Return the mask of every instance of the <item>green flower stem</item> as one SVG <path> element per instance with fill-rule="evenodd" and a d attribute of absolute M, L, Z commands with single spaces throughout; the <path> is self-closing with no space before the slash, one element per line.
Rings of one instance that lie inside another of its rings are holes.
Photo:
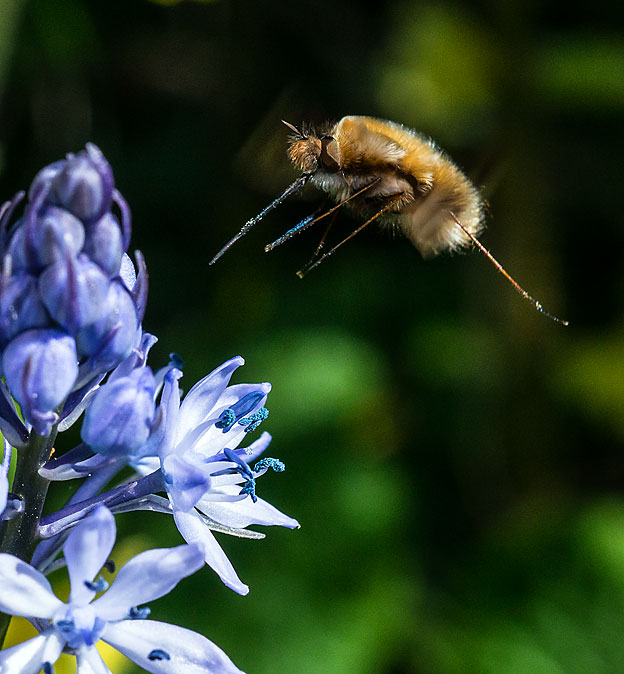
<path fill-rule="evenodd" d="M 57 433 L 56 426 L 48 436 L 40 436 L 32 431 L 28 444 L 24 449 L 17 452 L 17 463 L 15 475 L 11 490 L 23 500 L 25 508 L 22 513 L 6 523 L 4 535 L 0 544 L 0 552 L 10 553 L 28 562 L 32 556 L 37 539 L 38 526 L 50 481 L 40 476 L 38 470 L 49 458 Z M 11 616 L 0 614 L 0 647 L 2 647 Z"/>

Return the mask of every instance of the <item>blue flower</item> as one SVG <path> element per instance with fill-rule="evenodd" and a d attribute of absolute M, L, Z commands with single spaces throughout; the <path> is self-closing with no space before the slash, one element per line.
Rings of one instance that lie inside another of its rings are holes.
<path fill-rule="evenodd" d="M 181 404 L 178 382 L 181 373 L 174 369 L 166 374 L 161 404 L 164 428 L 159 453 L 165 484 L 178 529 L 187 542 L 201 545 L 207 564 L 217 572 L 224 584 L 240 594 L 247 594 L 249 589 L 238 577 L 232 565 L 212 534 L 211 529 L 227 531 L 242 530 L 251 524 L 276 525 L 298 529 L 299 523 L 255 495 L 255 481 L 270 467 L 280 471 L 284 465 L 272 459 L 251 468 L 249 464 L 268 447 L 271 437 L 267 432 L 245 449 L 236 449 L 251 427 L 267 415 L 263 406 L 270 388 L 269 383 L 228 385 L 232 372 L 245 362 L 238 356 L 226 362 L 190 389 Z"/>
<path fill-rule="evenodd" d="M 241 674 L 226 654 L 203 636 L 178 626 L 146 619 L 150 609 L 137 607 L 170 592 L 182 578 L 190 575 L 203 565 L 203 557 L 197 546 L 185 545 L 174 548 L 150 550 L 139 554 L 120 569 L 109 590 L 95 599 L 108 585 L 101 577 L 96 580 L 96 575 L 107 561 L 115 539 L 115 525 L 113 515 L 104 507 L 100 507 L 69 534 L 64 546 L 64 553 L 71 585 L 70 599 L 65 603 L 56 597 L 44 575 L 18 558 L 8 554 L 0 554 L 0 611 L 13 615 L 29 617 L 41 632 L 38 636 L 0 652 L 0 671 L 4 674 L 36 674 L 42 669 L 48 672 L 64 650 L 76 656 L 78 674 L 90 674 L 109 671 L 95 647 L 99 640 L 106 642 L 146 670 L 158 674 L 184 674 L 191 671 L 201 674 Z"/>

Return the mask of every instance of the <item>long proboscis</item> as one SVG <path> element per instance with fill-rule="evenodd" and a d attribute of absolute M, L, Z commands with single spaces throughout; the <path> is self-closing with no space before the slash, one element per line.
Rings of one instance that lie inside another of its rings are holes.
<path fill-rule="evenodd" d="M 544 309 L 540 302 L 533 297 L 517 283 L 482 243 L 464 226 L 456 215 L 452 211 L 448 211 L 455 222 L 461 229 L 471 240 L 474 245 L 486 256 L 496 269 L 514 288 L 521 296 L 532 304 L 536 310 L 543 314 L 555 322 L 565 326 L 569 325 L 568 321 L 560 318 Z"/>
<path fill-rule="evenodd" d="M 265 215 L 278 206 L 287 198 L 294 193 L 300 190 L 308 181 L 312 174 L 310 173 L 305 173 L 284 190 L 284 192 L 261 211 L 258 215 L 247 221 L 241 229 L 213 258 L 209 263 L 211 265 L 215 263 L 229 248 L 247 233 L 258 222 L 263 219 Z"/>

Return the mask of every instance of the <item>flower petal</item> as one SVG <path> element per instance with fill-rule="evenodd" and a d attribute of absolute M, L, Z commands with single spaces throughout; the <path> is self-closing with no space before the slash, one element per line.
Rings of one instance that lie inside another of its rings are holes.
<path fill-rule="evenodd" d="M 225 390 L 234 371 L 244 364 L 244 359 L 238 356 L 228 360 L 194 385 L 185 397 L 180 410 L 180 427 L 183 433 L 194 428 L 207 418 L 219 398 Z"/>
<path fill-rule="evenodd" d="M 8 490 L 8 481 L 7 477 L 1 469 L 0 472 L 0 522 L 2 518 L 1 516 L 6 507 L 7 502 Z"/>
<path fill-rule="evenodd" d="M 162 415 L 162 436 L 161 441 L 158 447 L 158 454 L 161 460 L 162 460 L 174 450 L 178 424 L 180 401 L 179 379 L 181 378 L 182 372 L 176 368 L 171 368 L 165 375 L 162 395 L 159 409 Z"/>
<path fill-rule="evenodd" d="M 241 672 L 221 649 L 201 635 L 179 626 L 151 620 L 134 620 L 107 624 L 101 638 L 114 647 L 141 667 L 153 674 L 241 674 Z M 154 651 L 164 654 L 161 659 L 156 658 Z"/>
<path fill-rule="evenodd" d="M 95 592 L 86 587 L 85 581 L 92 581 L 109 557 L 116 537 L 116 530 L 114 517 L 106 507 L 101 506 L 71 531 L 63 548 L 69 574 L 71 587 L 70 602 L 83 605 L 94 599 Z"/>
<path fill-rule="evenodd" d="M 63 604 L 53 593 L 50 584 L 43 574 L 15 556 L 0 552 L 0 611 L 12 615 L 26 617 L 51 618 L 59 607 Z"/>
<path fill-rule="evenodd" d="M 246 462 L 250 463 L 259 457 L 268 447 L 273 437 L 267 432 L 263 432 L 260 437 L 244 449 L 244 455 L 242 455 Z"/>
<path fill-rule="evenodd" d="M 38 674 L 42 668 L 43 663 L 48 662 L 53 665 L 60 656 L 64 643 L 55 630 L 51 629 L 27 641 L 7 649 L 0 651 L 0 673 L 5 674 Z"/>
<path fill-rule="evenodd" d="M 112 674 L 104 662 L 101 656 L 95 647 L 83 647 L 78 650 L 77 657 L 77 674 Z"/>
<path fill-rule="evenodd" d="M 230 429 L 224 433 L 224 429 L 211 426 L 197 439 L 193 434 L 193 428 L 189 429 L 188 435 L 182 440 L 178 438 L 179 444 L 188 450 L 192 445 L 194 450 L 200 453 L 207 458 L 220 451 L 225 447 L 232 449 L 236 448 L 246 434 L 249 427 L 235 423 Z M 271 384 L 266 382 L 257 384 L 241 384 L 230 386 L 224 391 L 215 405 L 213 414 L 216 418 L 224 411 L 234 405 L 247 395 L 255 393 L 260 394 L 255 405 L 247 411 L 246 416 L 255 413 L 265 404 L 267 396 L 271 389 Z M 184 427 L 180 426 L 180 433 L 184 432 Z"/>
<path fill-rule="evenodd" d="M 134 557 L 120 569 L 110 589 L 92 604 L 99 617 L 108 621 L 124 619 L 131 608 L 155 600 L 169 593 L 181 579 L 192 574 L 204 565 L 204 556 L 200 546 L 182 545 L 174 548 L 156 549 L 146 551 Z"/>
<path fill-rule="evenodd" d="M 188 544 L 198 544 L 202 548 L 205 562 L 217 573 L 225 585 L 241 595 L 246 595 L 249 591 L 249 587 L 241 582 L 234 568 L 215 538 L 201 518 L 197 511 L 193 510 L 189 512 L 174 511 L 174 517 L 177 527 Z"/>
<path fill-rule="evenodd" d="M 286 515 L 267 502 L 260 498 L 254 503 L 250 497 L 237 501 L 212 501 L 209 497 L 201 500 L 197 505 L 198 509 L 212 519 L 226 526 L 238 529 L 246 527 L 253 524 L 269 526 L 282 526 L 293 529 L 300 527 L 298 521 Z M 241 489 L 225 485 L 221 490 L 227 493 L 237 494 Z"/>

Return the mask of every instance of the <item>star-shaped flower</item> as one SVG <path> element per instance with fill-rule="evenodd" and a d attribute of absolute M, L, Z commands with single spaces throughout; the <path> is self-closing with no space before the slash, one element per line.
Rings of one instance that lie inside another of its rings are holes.
<path fill-rule="evenodd" d="M 63 547 L 71 585 L 71 593 L 68 602 L 64 603 L 55 596 L 46 577 L 27 563 L 10 554 L 0 554 L 0 612 L 30 618 L 40 631 L 38 636 L 0 652 L 0 674 L 37 674 L 41 669 L 52 673 L 52 667 L 63 650 L 76 655 L 78 674 L 111 674 L 94 646 L 101 640 L 111 645 L 146 670 L 155 674 L 241 674 L 225 653 L 203 636 L 178 626 L 145 619 L 150 611 L 137 606 L 166 595 L 181 579 L 193 573 L 203 565 L 203 554 L 197 546 L 185 545 L 174 548 L 149 550 L 136 556 L 120 569 L 110 589 L 95 600 L 96 594 L 109 587 L 101 577 L 94 581 L 97 572 L 106 564 L 116 536 L 114 517 L 106 507 L 101 506 L 73 529 Z"/>
<path fill-rule="evenodd" d="M 257 458 L 269 445 L 271 437 L 267 432 L 245 449 L 236 449 L 248 431 L 255 429 L 268 414 L 264 404 L 271 387 L 269 383 L 228 385 L 232 372 L 245 362 L 240 356 L 226 362 L 192 387 L 181 403 L 178 382 L 182 372 L 173 368 L 166 374 L 161 404 L 164 423 L 159 453 L 165 484 L 177 527 L 187 542 L 201 545 L 206 563 L 214 569 L 226 585 L 240 594 L 247 594 L 249 590 L 239 579 L 232 565 L 212 534 L 211 529 L 243 530 L 251 524 L 284 526 L 298 529 L 299 523 L 255 495 L 256 480 L 270 468 L 279 471 L 284 469 L 283 464 L 275 459 L 264 459 L 251 468 L 249 463 Z"/>

